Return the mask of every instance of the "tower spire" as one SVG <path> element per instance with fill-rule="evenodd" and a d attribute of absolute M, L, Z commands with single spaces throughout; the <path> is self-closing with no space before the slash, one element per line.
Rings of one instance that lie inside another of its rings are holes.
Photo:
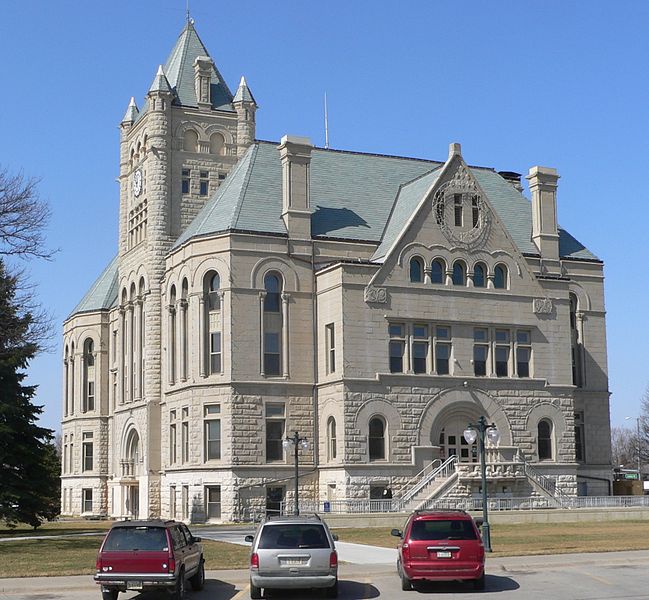
<path fill-rule="evenodd" d="M 186 22 L 189 24 L 191 22 L 190 9 L 190 0 L 186 0 Z"/>

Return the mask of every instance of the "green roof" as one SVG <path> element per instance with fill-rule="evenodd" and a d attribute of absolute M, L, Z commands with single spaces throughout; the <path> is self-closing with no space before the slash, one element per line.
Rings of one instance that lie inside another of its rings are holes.
<path fill-rule="evenodd" d="M 310 170 L 310 199 L 313 212 L 311 226 L 313 237 L 365 241 L 379 245 L 373 259 L 381 260 L 398 237 L 426 192 L 439 175 L 441 162 L 426 160 L 313 148 Z M 175 249 L 195 237 L 202 237 L 231 230 L 286 235 L 286 230 L 282 218 L 282 171 L 276 143 L 257 141 L 247 151 L 217 191 L 174 245 Z M 531 202 L 493 169 L 470 167 L 472 173 L 487 196 L 488 200 L 521 252 L 538 256 L 538 251 L 531 239 Z M 564 230 L 560 229 L 560 251 L 562 257 L 593 260 L 598 259 Z"/>
<path fill-rule="evenodd" d="M 191 21 L 188 20 L 164 66 L 164 72 L 171 87 L 176 95 L 176 103 L 186 106 L 194 107 L 198 106 L 195 89 L 195 83 L 194 60 L 200 56 L 210 56 L 207 50 L 200 39 Z M 231 104 L 233 97 L 226 83 L 217 68 L 213 65 L 212 72 L 211 95 L 212 108 L 220 110 L 230 111 L 234 110 Z"/>
<path fill-rule="evenodd" d="M 111 308 L 117 302 L 118 292 L 118 257 L 116 256 L 103 271 L 80 302 L 71 313 L 69 316 L 84 312 L 94 312 Z"/>

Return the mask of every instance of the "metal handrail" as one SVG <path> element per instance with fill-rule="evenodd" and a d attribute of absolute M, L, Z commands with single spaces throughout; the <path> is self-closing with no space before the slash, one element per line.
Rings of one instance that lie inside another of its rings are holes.
<path fill-rule="evenodd" d="M 560 506 L 569 505 L 572 499 L 559 488 L 558 488 L 555 480 L 551 478 L 541 474 L 526 461 L 522 459 L 525 475 L 538 485 Z"/>
<path fill-rule="evenodd" d="M 410 490 L 399 498 L 399 500 L 403 505 L 409 501 L 426 486 L 440 475 L 444 477 L 448 477 L 448 473 L 453 469 L 454 469 L 458 459 L 456 455 L 452 455 L 437 467 L 412 486 Z M 425 467 L 418 475 L 423 474 L 427 468 Z"/>

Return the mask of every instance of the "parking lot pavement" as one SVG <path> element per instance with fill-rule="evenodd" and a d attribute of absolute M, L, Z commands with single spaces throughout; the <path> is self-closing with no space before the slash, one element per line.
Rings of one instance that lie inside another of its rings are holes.
<path fill-rule="evenodd" d="M 487 558 L 486 591 L 475 593 L 470 585 L 455 582 L 445 583 L 431 583 L 419 586 L 416 591 L 402 592 L 394 565 L 362 564 L 341 564 L 339 572 L 339 600 L 364 600 L 378 598 L 389 600 L 415 600 L 429 595 L 437 600 L 450 600 L 461 595 L 462 600 L 485 600 L 485 594 L 497 594 L 498 600 L 522 599 L 527 600 L 646 600 L 649 596 L 649 551 L 496 558 Z M 0 600 L 100 600 L 99 588 L 90 576 L 66 577 L 0 579 Z M 208 571 L 205 589 L 199 592 L 188 592 L 186 600 L 247 600 L 249 596 L 249 578 L 247 570 Z M 283 600 L 313 600 L 313 592 L 291 592 L 281 591 L 269 596 Z M 119 600 L 156 600 L 158 595 L 129 593 L 119 595 Z"/>

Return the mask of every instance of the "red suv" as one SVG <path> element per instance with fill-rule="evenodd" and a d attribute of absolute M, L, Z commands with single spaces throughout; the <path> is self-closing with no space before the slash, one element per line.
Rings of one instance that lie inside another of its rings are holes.
<path fill-rule="evenodd" d="M 414 582 L 425 581 L 473 580 L 475 589 L 484 590 L 485 582 L 485 552 L 479 531 L 473 519 L 468 513 L 459 510 L 449 511 L 416 511 L 409 517 L 403 532 L 397 529 L 392 530 L 392 535 L 402 538 L 398 548 L 397 568 L 402 584 L 402 590 L 411 590 Z"/>
<path fill-rule="evenodd" d="M 193 536 L 185 524 L 173 521 L 148 520 L 144 521 L 127 521 L 116 523 L 106 535 L 97 556 L 95 580 L 101 587 L 103 600 L 116 600 L 120 591 L 146 591 L 163 589 L 171 592 L 173 600 L 179 600 L 184 597 L 186 579 L 190 580 L 193 590 L 201 590 L 205 579 L 203 551 L 199 538 Z"/>

